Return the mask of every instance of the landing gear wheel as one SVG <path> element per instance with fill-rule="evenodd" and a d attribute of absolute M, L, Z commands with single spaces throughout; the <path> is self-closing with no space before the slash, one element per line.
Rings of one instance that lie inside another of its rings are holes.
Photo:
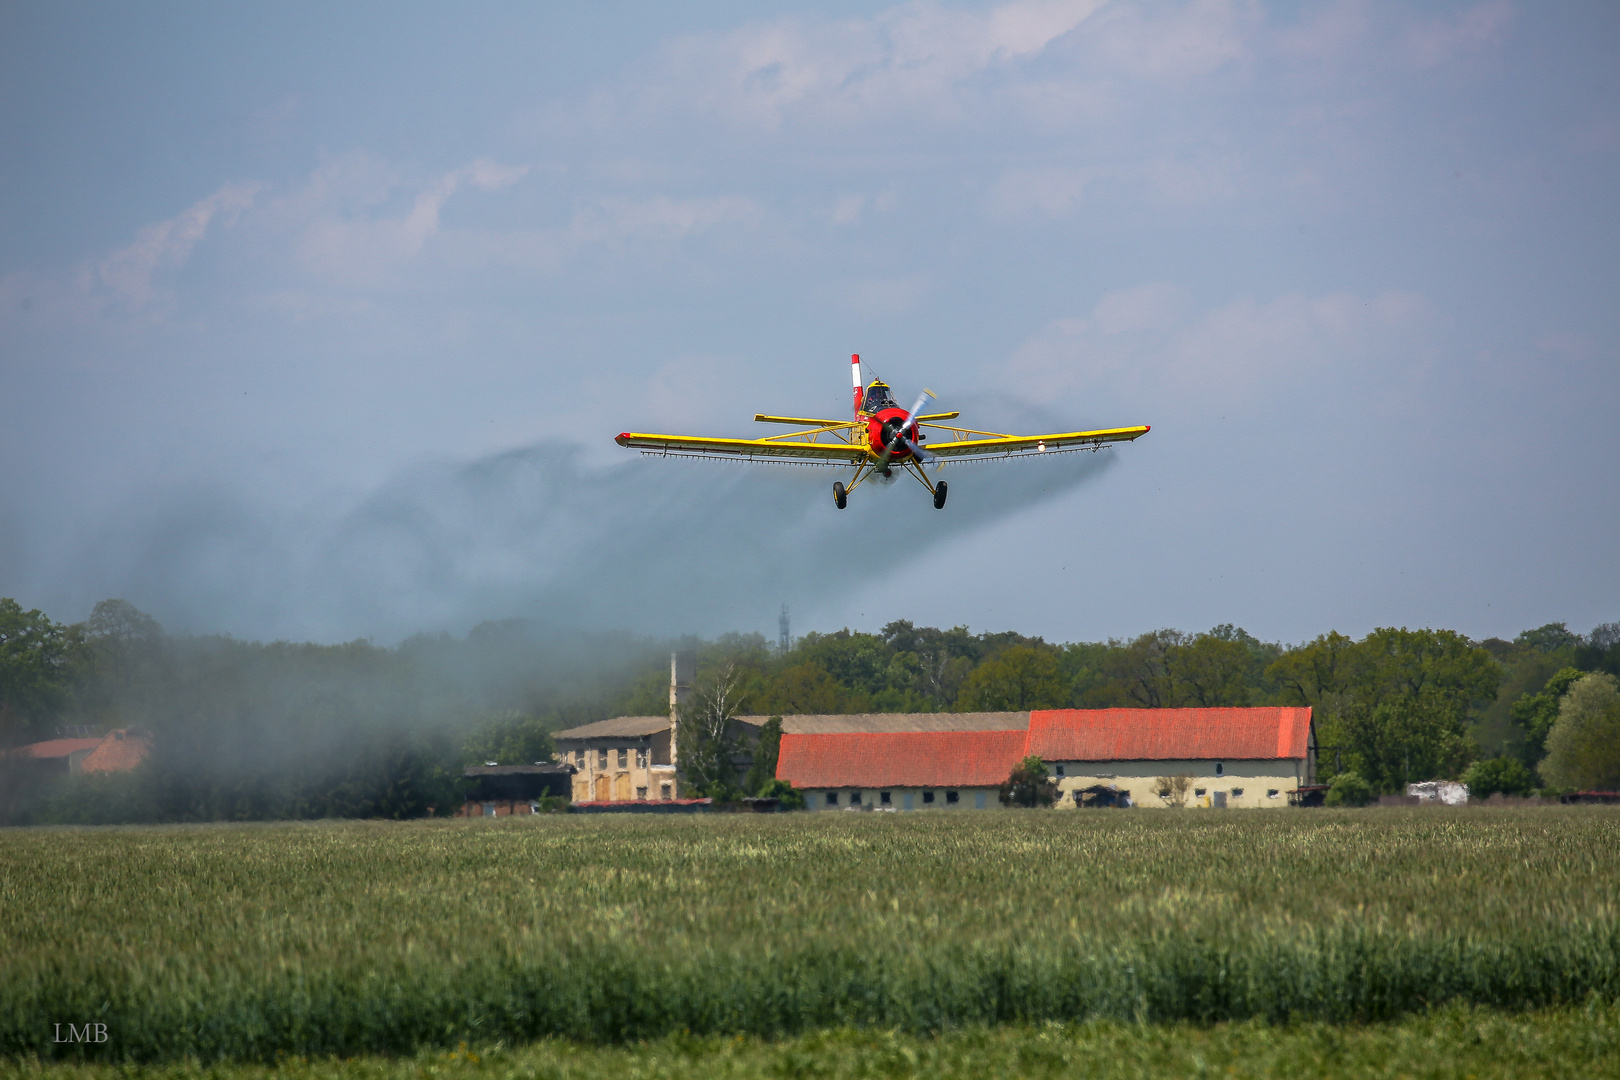
<path fill-rule="evenodd" d="M 847 504 L 847 493 L 845 487 L 842 482 L 835 482 L 833 486 L 833 491 L 835 502 L 838 509 L 844 509 Z M 936 498 L 936 506 L 939 502 Z"/>
<path fill-rule="evenodd" d="M 946 502 L 948 487 L 947 482 L 943 481 L 939 481 L 935 486 L 933 500 L 933 504 L 936 509 L 942 509 Z"/>

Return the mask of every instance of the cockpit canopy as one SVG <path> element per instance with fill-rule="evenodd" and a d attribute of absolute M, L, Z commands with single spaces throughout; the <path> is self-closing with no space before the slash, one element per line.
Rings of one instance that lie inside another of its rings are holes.
<path fill-rule="evenodd" d="M 884 408 L 896 407 L 896 403 L 892 396 L 890 389 L 886 384 L 875 381 L 867 388 L 863 411 L 867 413 L 875 413 Z"/>

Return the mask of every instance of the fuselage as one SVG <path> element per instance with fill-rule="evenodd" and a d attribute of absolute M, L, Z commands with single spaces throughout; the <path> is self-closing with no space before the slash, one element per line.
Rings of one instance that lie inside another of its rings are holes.
<path fill-rule="evenodd" d="M 859 385 L 858 366 L 855 389 L 855 419 L 865 424 L 868 451 L 875 457 L 882 457 L 886 446 L 894 445 L 888 456 L 890 461 L 904 461 L 914 456 L 904 438 L 921 443 L 923 436 L 914 420 L 907 425 L 907 411 L 896 403 L 888 386 L 878 379 L 863 388 Z M 903 438 L 897 439 L 904 423 Z"/>

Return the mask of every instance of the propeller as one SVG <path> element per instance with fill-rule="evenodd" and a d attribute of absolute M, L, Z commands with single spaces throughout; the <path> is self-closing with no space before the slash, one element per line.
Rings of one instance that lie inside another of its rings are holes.
<path fill-rule="evenodd" d="M 902 441 L 919 462 L 926 463 L 934 459 L 905 433 L 912 426 L 913 420 L 927 399 L 936 397 L 931 391 L 925 388 L 919 397 L 903 419 L 893 427 L 893 435 L 886 442 L 878 461 L 877 470 L 886 471 L 889 459 L 898 449 Z M 893 421 L 885 422 L 884 428 L 889 428 Z"/>

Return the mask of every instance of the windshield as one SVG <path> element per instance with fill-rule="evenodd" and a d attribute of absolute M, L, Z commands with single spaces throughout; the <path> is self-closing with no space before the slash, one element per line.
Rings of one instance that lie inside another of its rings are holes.
<path fill-rule="evenodd" d="M 889 388 L 882 384 L 874 384 L 867 389 L 864 411 L 871 413 L 887 407 L 893 407 L 895 403 Z"/>

